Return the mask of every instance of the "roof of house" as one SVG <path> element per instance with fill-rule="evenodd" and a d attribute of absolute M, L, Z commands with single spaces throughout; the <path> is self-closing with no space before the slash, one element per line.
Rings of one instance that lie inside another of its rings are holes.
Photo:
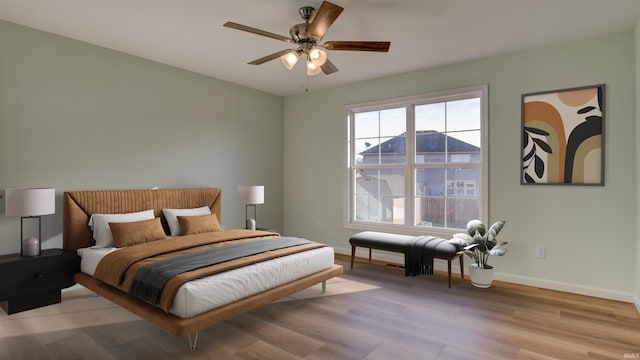
<path fill-rule="evenodd" d="M 425 130 L 421 131 L 417 131 L 417 140 L 416 149 L 417 153 L 445 153 L 445 142 L 447 145 L 447 152 L 452 153 L 468 153 L 479 152 L 480 148 L 476 146 L 449 136 L 443 133 L 432 130 Z M 370 147 L 364 151 L 360 152 L 360 155 L 375 154 L 381 153 L 384 154 L 392 154 L 405 153 L 406 145 L 406 133 L 402 133 L 378 145 Z"/>

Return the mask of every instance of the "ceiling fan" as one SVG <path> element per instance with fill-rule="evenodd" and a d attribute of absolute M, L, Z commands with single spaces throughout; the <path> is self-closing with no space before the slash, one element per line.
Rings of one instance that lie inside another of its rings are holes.
<path fill-rule="evenodd" d="M 344 9 L 324 0 L 314 17 L 315 8 L 309 6 L 301 7 L 298 12 L 305 22 L 292 26 L 289 31 L 290 37 L 284 36 L 232 22 L 226 22 L 223 26 L 234 29 L 248 32 L 286 42 L 299 46 L 294 49 L 285 49 L 250 62 L 247 64 L 259 65 L 280 57 L 284 65 L 289 70 L 293 69 L 301 56 L 306 56 L 307 75 L 316 75 L 321 71 L 328 75 L 339 70 L 328 58 L 325 50 L 358 51 L 389 52 L 390 42 L 368 41 L 328 41 L 322 44 L 319 43 L 329 28 L 338 17 Z"/>

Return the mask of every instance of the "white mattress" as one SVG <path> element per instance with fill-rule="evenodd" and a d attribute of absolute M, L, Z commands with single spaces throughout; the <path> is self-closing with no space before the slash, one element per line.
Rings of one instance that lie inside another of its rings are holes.
<path fill-rule="evenodd" d="M 171 308 L 170 313 L 182 318 L 188 318 L 247 297 L 329 268 L 334 265 L 334 250 L 330 247 L 323 247 L 235 269 L 186 283 L 179 288 Z M 81 257 L 81 271 L 92 276 L 99 262 L 107 254 L 118 249 L 114 248 L 84 248 L 78 249 L 78 253 Z"/>

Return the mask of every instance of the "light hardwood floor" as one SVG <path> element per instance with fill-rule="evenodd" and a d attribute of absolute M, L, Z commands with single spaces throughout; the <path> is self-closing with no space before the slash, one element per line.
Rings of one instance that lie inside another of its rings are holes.
<path fill-rule="evenodd" d="M 347 258 L 339 257 L 337 261 L 345 266 L 345 275 L 328 284 L 329 295 L 320 297 L 318 287 L 236 318 L 201 332 L 196 353 L 188 351 L 186 340 L 169 335 L 103 299 L 83 292 L 67 291 L 61 304 L 9 316 L 0 314 L 0 359 L 325 359 L 624 359 L 640 357 L 640 316 L 632 304 L 618 302 L 498 282 L 490 289 L 474 289 L 467 279 L 454 278 L 453 288 L 448 288 L 445 274 L 437 273 L 432 277 L 405 277 L 401 269 L 383 265 L 357 262 L 354 270 L 349 270 Z"/>

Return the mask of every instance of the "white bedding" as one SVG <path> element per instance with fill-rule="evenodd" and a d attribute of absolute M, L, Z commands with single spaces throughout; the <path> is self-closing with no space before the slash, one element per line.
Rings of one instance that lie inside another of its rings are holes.
<path fill-rule="evenodd" d="M 247 266 L 185 283 L 178 291 L 169 312 L 181 318 L 188 318 L 247 297 L 287 283 L 302 277 L 330 268 L 334 262 L 334 252 L 332 247 L 323 247 Z M 77 250 L 81 258 L 81 271 L 92 276 L 100 260 L 109 253 L 118 249 L 116 248 L 83 248 Z"/>

